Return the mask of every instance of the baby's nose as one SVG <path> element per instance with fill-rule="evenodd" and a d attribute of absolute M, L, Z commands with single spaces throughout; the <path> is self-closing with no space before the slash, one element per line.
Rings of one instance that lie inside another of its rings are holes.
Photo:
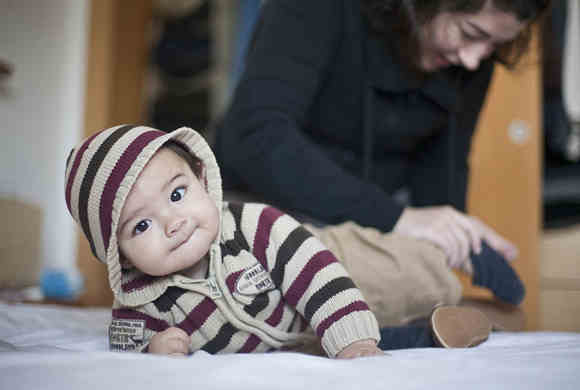
<path fill-rule="evenodd" d="M 173 219 L 175 220 L 169 222 L 166 226 L 166 233 L 168 236 L 172 236 L 181 230 L 183 226 L 184 226 L 186 222 L 185 219 L 179 218 L 181 219 Z"/>

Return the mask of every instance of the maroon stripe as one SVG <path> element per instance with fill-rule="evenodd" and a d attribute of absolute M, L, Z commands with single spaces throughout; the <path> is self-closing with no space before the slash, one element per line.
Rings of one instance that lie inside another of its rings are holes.
<path fill-rule="evenodd" d="M 217 308 L 215 304 L 211 299 L 206 297 L 203 301 L 194 308 L 193 309 L 182 322 L 176 325 L 190 335 L 197 330 L 201 328 L 206 321 Z"/>
<path fill-rule="evenodd" d="M 245 270 L 241 270 L 236 272 L 235 272 L 230 275 L 226 278 L 226 283 L 228 287 L 229 291 L 233 293 L 235 289 L 235 285 L 238 279 L 239 275 L 243 273 L 244 271 Z"/>
<path fill-rule="evenodd" d="M 250 353 L 254 351 L 260 343 L 261 341 L 258 337 L 253 334 L 250 335 L 250 336 L 242 347 L 238 352 L 241 353 Z"/>
<path fill-rule="evenodd" d="M 258 227 L 254 241 L 253 250 L 253 254 L 264 267 L 264 268 L 268 270 L 266 252 L 268 246 L 271 229 L 274 223 L 283 213 L 278 209 L 271 207 L 267 207 L 262 212 L 259 218 Z"/>
<path fill-rule="evenodd" d="M 155 318 L 143 313 L 136 311 L 128 309 L 113 309 L 112 314 L 113 319 L 141 320 L 145 320 L 146 324 L 146 328 L 154 331 L 159 332 L 163 331 L 170 327 L 170 326 L 166 321 Z"/>
<path fill-rule="evenodd" d="M 293 282 L 287 291 L 284 297 L 288 304 L 294 307 L 298 304 L 304 293 L 310 285 L 311 281 L 318 272 L 327 266 L 338 261 L 329 250 L 323 250 L 323 251 L 316 253 L 307 263 L 298 276 Z"/>
<path fill-rule="evenodd" d="M 108 248 L 110 238 L 113 204 L 119 186 L 126 174 L 137 157 L 142 150 L 146 146 L 153 140 L 161 136 L 166 135 L 166 133 L 159 131 L 147 131 L 135 139 L 125 150 L 117 162 L 108 178 L 103 190 L 101 199 L 99 212 L 100 214 L 101 232 L 105 249 Z"/>
<path fill-rule="evenodd" d="M 283 310 L 285 304 L 284 300 L 280 300 L 276 308 L 270 316 L 266 321 L 266 323 L 270 325 L 275 327 L 276 326 L 280 323 L 282 318 Z"/>
<path fill-rule="evenodd" d="M 316 330 L 318 337 L 322 338 L 325 332 L 330 326 L 338 321 L 345 316 L 351 313 L 359 311 L 369 311 L 369 306 L 363 301 L 356 301 L 338 310 L 324 320 L 320 323 Z"/>
<path fill-rule="evenodd" d="M 152 276 L 148 275 L 143 275 L 130 281 L 126 283 L 122 284 L 122 290 L 125 292 L 130 292 L 132 291 L 141 289 L 152 284 L 156 278 Z"/>
<path fill-rule="evenodd" d="M 83 155 L 85 151 L 88 147 L 92 141 L 100 132 L 97 132 L 91 136 L 82 144 L 77 153 L 70 172 L 69 175 L 69 179 L 66 186 L 65 195 L 67 206 L 72 215 L 72 210 L 70 202 L 72 187 L 79 166 Z"/>

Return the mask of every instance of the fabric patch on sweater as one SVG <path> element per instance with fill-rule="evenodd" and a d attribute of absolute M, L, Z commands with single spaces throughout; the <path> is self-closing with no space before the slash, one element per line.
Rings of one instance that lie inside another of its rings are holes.
<path fill-rule="evenodd" d="M 145 320 L 115 319 L 113 319 L 109 328 L 109 345 L 111 351 L 136 351 L 143 345 L 144 336 Z"/>
<path fill-rule="evenodd" d="M 263 292 L 274 289 L 275 287 L 270 275 L 260 263 L 257 263 L 251 267 L 246 269 L 240 276 L 236 284 L 236 291 L 242 295 L 256 295 Z"/>

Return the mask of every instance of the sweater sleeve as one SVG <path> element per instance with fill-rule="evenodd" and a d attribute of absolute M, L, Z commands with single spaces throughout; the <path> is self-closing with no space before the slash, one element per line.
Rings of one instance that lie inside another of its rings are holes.
<path fill-rule="evenodd" d="M 258 216 L 256 235 L 253 241 L 252 250 L 260 262 L 266 266 L 276 287 L 280 290 L 286 303 L 296 309 L 308 322 L 321 340 L 323 348 L 329 356 L 333 357 L 348 345 L 356 341 L 368 339 L 380 340 L 377 320 L 369 308 L 361 292 L 336 258 L 322 243 L 293 218 L 272 207 L 264 207 L 254 214 Z"/>
<path fill-rule="evenodd" d="M 364 226 L 373 226 L 384 231 L 391 231 L 404 209 L 378 186 L 355 176 L 330 159 L 303 130 L 315 100 L 326 78 L 331 74 L 333 62 L 344 33 L 344 1 L 330 0 L 277 0 L 266 2 L 246 62 L 246 69 L 237 87 L 229 107 L 217 132 L 216 152 L 225 177 L 233 178 L 247 189 L 260 195 L 282 208 L 302 213 L 328 223 L 339 223 L 350 219 Z"/>

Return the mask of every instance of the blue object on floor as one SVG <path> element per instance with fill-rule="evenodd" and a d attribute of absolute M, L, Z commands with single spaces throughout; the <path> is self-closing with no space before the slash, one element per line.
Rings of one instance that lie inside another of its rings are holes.
<path fill-rule="evenodd" d="M 74 271 L 48 268 L 43 270 L 40 280 L 42 292 L 45 298 L 48 298 L 60 300 L 72 300 L 79 296 L 83 288 L 83 281 L 78 271 L 72 272 Z"/>

